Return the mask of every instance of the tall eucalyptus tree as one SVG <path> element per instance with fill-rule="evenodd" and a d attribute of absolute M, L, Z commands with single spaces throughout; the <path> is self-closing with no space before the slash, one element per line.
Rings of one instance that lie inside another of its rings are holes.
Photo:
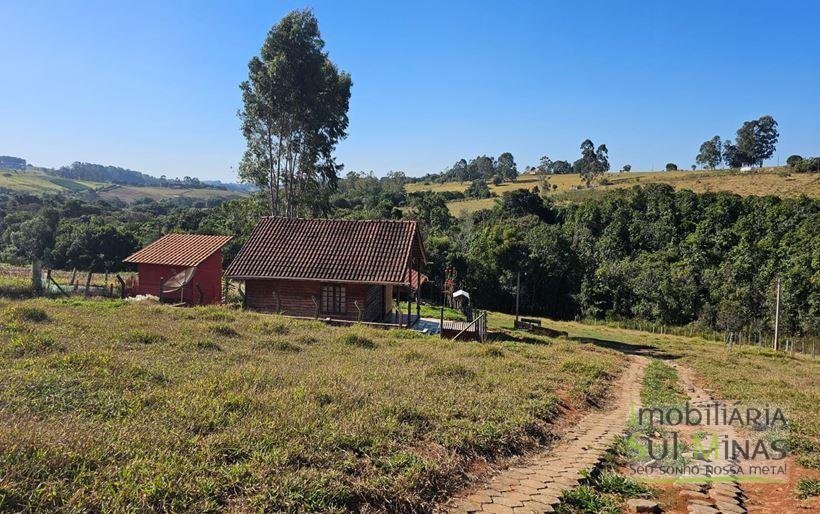
<path fill-rule="evenodd" d="M 310 10 L 295 10 L 288 14 L 269 31 L 258 56 L 254 56 L 248 63 L 249 78 L 241 84 L 243 108 L 239 113 L 247 146 L 239 168 L 240 178 L 268 191 L 271 214 L 293 217 L 302 214 L 314 214 L 326 210 L 329 193 L 335 189 L 338 173 L 343 166 L 332 157 L 336 144 L 347 135 L 349 102 L 352 83 L 350 75 L 339 70 L 329 58 L 319 31 L 317 18 Z"/>

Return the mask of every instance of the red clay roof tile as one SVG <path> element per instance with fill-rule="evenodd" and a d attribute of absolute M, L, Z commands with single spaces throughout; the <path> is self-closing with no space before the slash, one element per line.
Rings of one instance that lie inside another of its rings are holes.
<path fill-rule="evenodd" d="M 229 277 L 238 279 L 269 278 L 395 284 L 407 283 L 408 262 L 411 257 L 424 261 L 425 257 L 416 221 L 304 219 L 300 218 L 262 217 L 247 241 L 225 272 Z"/>
<path fill-rule="evenodd" d="M 198 265 L 231 240 L 232 236 L 225 236 L 190 234 L 167 234 L 126 258 L 122 262 L 193 267 Z"/>

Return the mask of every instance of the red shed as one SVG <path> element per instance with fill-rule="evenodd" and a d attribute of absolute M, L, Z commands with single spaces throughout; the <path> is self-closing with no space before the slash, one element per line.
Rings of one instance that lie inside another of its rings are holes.
<path fill-rule="evenodd" d="M 181 301 L 190 304 L 206 304 L 219 303 L 221 299 L 222 248 L 232 237 L 226 236 L 187 234 L 168 234 L 126 258 L 124 262 L 138 264 L 138 283 L 134 293 L 155 295 L 166 300 Z M 162 294 L 159 290 L 163 283 Z"/>

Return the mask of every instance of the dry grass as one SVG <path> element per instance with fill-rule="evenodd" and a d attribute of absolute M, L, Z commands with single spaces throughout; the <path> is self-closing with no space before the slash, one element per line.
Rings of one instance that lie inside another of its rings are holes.
<path fill-rule="evenodd" d="M 425 510 L 460 482 L 464 470 L 477 458 L 491 459 L 523 450 L 548 437 L 561 404 L 583 407 L 600 395 L 623 361 L 617 352 L 567 341 L 533 338 L 528 342 L 456 343 L 411 332 L 337 327 L 215 307 L 182 309 L 117 301 L 71 300 L 28 300 L 0 302 L 0 511 L 268 511 Z"/>
<path fill-rule="evenodd" d="M 655 183 L 671 184 L 677 190 L 688 189 L 698 193 L 709 192 L 731 192 L 743 195 L 774 195 L 784 197 L 793 197 L 803 194 L 815 198 L 820 198 L 820 173 L 790 173 L 786 167 L 757 170 L 753 173 L 743 173 L 731 170 L 708 171 L 641 172 L 619 173 L 610 173 L 605 177 L 610 184 L 597 186 L 593 189 L 578 189 L 583 183 L 578 175 L 573 174 L 549 176 L 549 183 L 558 187 L 549 194 L 559 201 L 577 201 L 606 190 Z M 481 199 L 454 200 L 448 203 L 448 207 L 453 215 L 457 216 L 493 207 L 495 198 Z M 490 190 L 500 196 L 506 191 L 524 188 L 531 189 L 539 184 L 538 179 L 535 175 L 523 175 L 514 183 L 507 182 L 497 186 L 490 184 Z M 434 184 L 413 183 L 405 185 L 407 192 L 426 191 L 464 191 L 469 184 L 450 183 Z"/>
<path fill-rule="evenodd" d="M 632 350 L 640 350 L 650 355 L 679 357 L 681 362 L 691 367 L 703 381 L 702 386 L 715 391 L 718 397 L 745 402 L 759 406 L 765 404 L 783 409 L 790 424 L 791 449 L 800 464 L 816 469 L 820 468 L 820 402 L 820 361 L 755 346 L 736 346 L 730 353 L 723 344 L 698 338 L 656 334 L 604 326 L 593 326 L 570 322 L 547 321 L 545 326 L 569 332 L 571 338 L 579 338 L 597 346 L 612 347 L 614 342 Z M 494 314 L 489 317 L 489 326 L 506 327 L 512 326 L 512 316 Z"/>

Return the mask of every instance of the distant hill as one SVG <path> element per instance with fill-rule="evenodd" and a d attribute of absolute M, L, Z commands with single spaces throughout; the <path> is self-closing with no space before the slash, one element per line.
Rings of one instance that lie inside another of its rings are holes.
<path fill-rule="evenodd" d="M 15 169 L 25 169 L 27 164 L 26 160 L 22 158 L 10 156 L 0 156 L 0 168 Z"/>
<path fill-rule="evenodd" d="M 44 170 L 48 174 L 74 180 L 104 182 L 122 185 L 182 188 L 222 188 L 201 181 L 197 178 L 191 177 L 168 179 L 164 176 L 156 177 L 142 172 L 114 166 L 82 162 L 75 162 L 68 166 L 64 166 L 55 170 Z"/>
<path fill-rule="evenodd" d="M 666 183 L 677 189 L 688 189 L 698 193 L 726 191 L 744 195 L 792 197 L 803 194 L 813 198 L 820 198 L 820 173 L 797 173 L 787 167 L 770 167 L 747 172 L 736 170 L 647 172 L 607 173 L 596 188 L 588 189 L 583 187 L 583 182 L 578 174 L 547 175 L 550 191 L 549 195 L 556 201 L 579 201 L 607 190 L 651 183 Z M 447 203 L 452 214 L 470 213 L 482 209 L 491 208 L 495 203 L 495 198 L 472 199 L 463 197 L 463 193 L 470 184 L 455 182 L 436 183 L 430 182 L 415 182 L 405 186 L 407 192 L 435 191 L 450 194 L 453 198 Z M 488 184 L 490 191 L 500 197 L 504 192 L 522 188 L 531 189 L 537 186 L 542 187 L 537 176 L 532 174 L 519 175 L 517 182 L 505 182 L 498 185 Z"/>
<path fill-rule="evenodd" d="M 223 200 L 240 197 L 246 193 L 240 190 L 229 190 L 226 184 L 222 186 L 207 184 L 196 179 L 180 180 L 165 180 L 122 168 L 99 166 L 108 170 L 91 167 L 65 167 L 58 170 L 28 166 L 25 170 L 0 167 L 0 192 L 34 194 L 32 195 L 55 194 L 71 194 L 89 198 L 99 198 L 130 203 L 146 199 L 158 201 L 168 199 L 186 201 L 191 200 L 198 201 Z M 137 185 L 129 183 L 141 180 L 153 185 Z M 141 179 L 135 173 L 149 178 Z"/>
<path fill-rule="evenodd" d="M 203 183 L 219 188 L 225 189 L 229 191 L 242 192 L 249 193 L 257 190 L 257 187 L 251 184 L 230 182 L 229 183 L 223 182 L 219 180 L 204 180 Z"/>

